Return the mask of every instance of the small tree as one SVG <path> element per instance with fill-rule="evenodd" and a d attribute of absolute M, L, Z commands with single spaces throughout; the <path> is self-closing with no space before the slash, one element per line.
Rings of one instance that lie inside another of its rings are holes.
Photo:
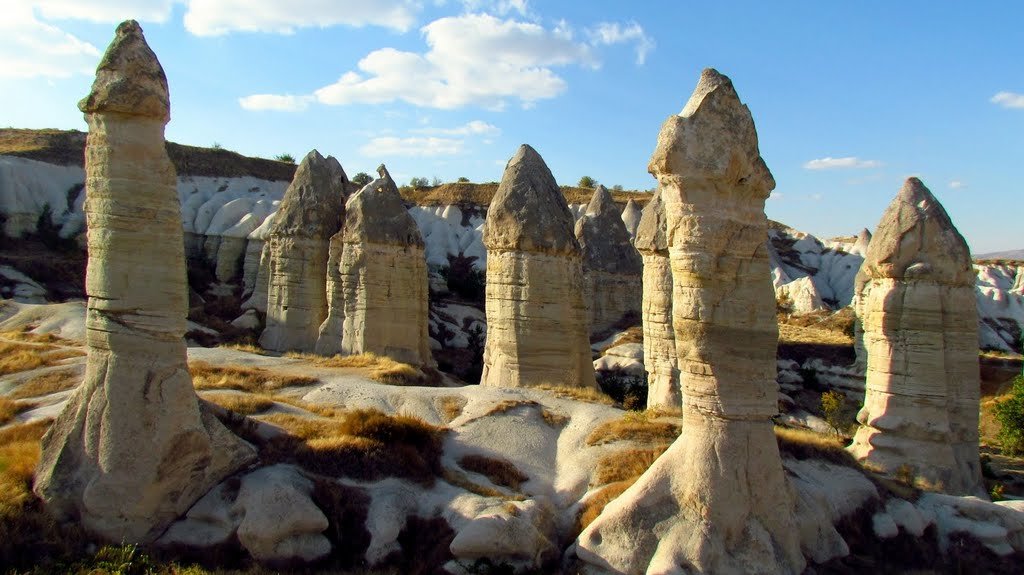
<path fill-rule="evenodd" d="M 594 188 L 597 182 L 592 177 L 588 176 L 582 176 L 578 182 L 577 187 L 584 188 Z"/>
<path fill-rule="evenodd" d="M 841 435 L 842 419 L 842 414 L 846 399 L 844 394 L 835 390 L 831 390 L 822 394 L 821 399 L 821 407 L 826 421 L 833 429 L 837 435 Z"/>
<path fill-rule="evenodd" d="M 296 159 L 291 155 L 287 153 L 283 153 L 274 157 L 276 161 L 294 164 Z"/>
<path fill-rule="evenodd" d="M 466 177 L 460 177 L 457 179 L 457 183 L 469 183 L 470 181 L 470 179 Z"/>
<path fill-rule="evenodd" d="M 410 181 L 410 187 L 415 188 L 424 188 L 430 186 L 428 179 L 424 177 L 413 177 Z"/>
<path fill-rule="evenodd" d="M 612 187 L 613 192 L 614 191 L 618 191 L 620 192 L 624 190 L 623 186 L 619 184 L 617 184 Z"/>
<path fill-rule="evenodd" d="M 1024 453 L 1024 374 L 1014 379 L 1009 397 L 996 401 L 994 408 L 994 414 L 1000 425 L 1000 429 L 997 436 L 1003 454 L 1012 456 Z"/>
<path fill-rule="evenodd" d="M 351 180 L 352 182 L 360 187 L 362 187 L 373 181 L 370 175 L 364 172 L 358 172 Z"/>
<path fill-rule="evenodd" d="M 215 141 L 211 146 L 212 149 L 217 150 L 221 150 L 223 149 L 220 143 Z"/>
<path fill-rule="evenodd" d="M 438 177 L 437 176 L 433 177 L 431 181 L 431 185 L 436 187 L 442 184 L 442 180 Z"/>

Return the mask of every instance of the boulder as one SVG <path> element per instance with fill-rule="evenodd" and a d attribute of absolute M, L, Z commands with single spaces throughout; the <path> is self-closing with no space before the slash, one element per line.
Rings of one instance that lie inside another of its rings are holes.
<path fill-rule="evenodd" d="M 581 251 L 573 232 L 573 217 L 553 176 L 541 157 L 533 148 L 523 144 L 509 161 L 489 209 L 483 237 L 487 249 L 486 304 L 487 336 L 484 353 L 481 386 L 516 387 L 546 384 L 575 387 L 596 387 L 589 345 L 587 314 L 582 295 L 583 280 Z"/>
<path fill-rule="evenodd" d="M 975 275 L 969 248 L 938 201 L 918 178 L 909 178 L 884 214 L 867 250 L 866 259 L 857 277 L 855 309 L 859 326 L 858 356 L 866 366 L 865 403 L 857 418 L 861 425 L 849 450 L 860 460 L 890 474 L 909 471 L 920 487 L 955 494 L 983 494 L 978 447 L 979 402 L 978 327 L 974 288 Z"/>
<path fill-rule="evenodd" d="M 84 382 L 78 386 L 42 442 L 42 453 L 36 476 L 35 491 L 58 518 L 73 519 L 109 542 L 148 543 L 217 483 L 255 458 L 254 450 L 223 427 L 212 414 L 200 408 L 188 370 L 184 338 L 188 298 L 180 208 L 175 186 L 175 172 L 165 150 L 164 127 L 169 118 L 169 99 L 165 74 L 135 20 L 118 25 L 116 36 L 100 62 L 91 93 L 79 105 L 90 127 L 86 152 L 86 202 L 88 245 L 86 338 L 88 355 Z"/>

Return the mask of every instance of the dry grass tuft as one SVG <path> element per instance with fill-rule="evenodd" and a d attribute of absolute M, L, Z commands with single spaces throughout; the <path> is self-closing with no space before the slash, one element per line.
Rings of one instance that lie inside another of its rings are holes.
<path fill-rule="evenodd" d="M 86 355 L 83 351 L 76 349 L 61 348 L 53 343 L 62 340 L 51 334 L 33 334 L 26 332 L 2 332 L 0 336 L 0 375 L 21 372 L 48 366 L 54 365 L 61 360 Z"/>
<path fill-rule="evenodd" d="M 596 428 L 587 439 L 587 445 L 597 445 L 626 440 L 631 440 L 653 444 L 670 443 L 676 439 L 681 431 L 681 421 L 660 421 L 659 419 L 666 416 L 667 412 L 660 410 L 649 410 L 647 411 L 632 411 L 625 413 L 621 419 L 604 422 Z"/>
<path fill-rule="evenodd" d="M 445 468 L 442 474 L 442 478 L 448 483 L 455 486 L 482 497 L 508 498 L 506 494 L 496 489 L 478 484 L 470 480 L 468 476 L 460 471 Z"/>
<path fill-rule="evenodd" d="M 619 496 L 633 484 L 636 479 L 615 482 L 605 486 L 581 504 L 579 515 L 576 524 L 577 532 L 581 532 L 600 515 L 604 508 L 613 500 Z"/>
<path fill-rule="evenodd" d="M 19 342 L 23 342 L 41 344 L 48 344 L 65 343 L 68 341 L 51 333 L 36 334 L 26 330 L 20 331 L 12 331 L 0 332 L 0 339 Z"/>
<path fill-rule="evenodd" d="M 198 361 L 189 363 L 189 368 L 193 378 L 194 385 L 196 390 L 229 389 L 255 393 L 272 391 L 288 387 L 306 386 L 316 384 L 319 380 L 313 377 L 275 373 L 267 370 L 236 365 L 215 366 L 205 362 Z"/>
<path fill-rule="evenodd" d="M 207 393 L 200 394 L 203 399 L 241 415 L 247 416 L 262 413 L 272 408 L 275 404 L 275 397 L 260 394 L 226 393 Z"/>
<path fill-rule="evenodd" d="M 837 436 L 817 433 L 809 430 L 790 428 L 775 426 L 774 429 L 780 453 L 800 460 L 807 459 L 823 459 L 833 463 L 860 469 L 860 465 L 850 453 L 846 451 L 843 441 Z"/>
<path fill-rule="evenodd" d="M 82 376 L 73 370 L 57 370 L 28 379 L 8 394 L 9 398 L 16 399 L 36 398 L 71 389 L 77 386 L 82 380 Z"/>
<path fill-rule="evenodd" d="M 358 368 L 370 370 L 369 376 L 376 381 L 386 384 L 403 386 L 424 385 L 428 383 L 428 377 L 424 372 L 413 366 L 393 360 L 389 357 L 370 353 L 365 353 L 353 355 L 338 355 L 326 357 L 313 354 L 292 352 L 284 355 L 287 357 L 306 360 L 319 367 L 336 368 Z"/>
<path fill-rule="evenodd" d="M 612 406 L 616 404 L 614 399 L 598 390 L 593 388 L 580 388 L 545 384 L 533 388 L 550 392 L 557 397 L 565 399 L 569 399 Z"/>
<path fill-rule="evenodd" d="M 628 480 L 634 481 L 648 469 L 668 448 L 670 444 L 666 443 L 654 448 L 646 449 L 629 449 L 615 452 L 605 456 L 599 461 L 594 474 L 592 485 L 601 485 Z"/>
<path fill-rule="evenodd" d="M 217 347 L 226 348 L 253 354 L 265 356 L 272 355 L 272 353 L 252 343 L 229 343 L 227 344 L 223 344 Z"/>
<path fill-rule="evenodd" d="M 545 422 L 551 427 L 557 429 L 565 426 L 570 421 L 570 417 L 560 412 L 548 410 L 547 408 L 541 410 L 541 415 Z"/>
<path fill-rule="evenodd" d="M 519 491 L 521 484 L 529 480 L 528 476 L 520 471 L 513 463 L 505 459 L 472 454 L 464 456 L 458 460 L 458 464 L 465 470 L 486 476 L 493 484 L 507 487 L 514 491 Z"/>
<path fill-rule="evenodd" d="M 466 399 L 460 396 L 451 395 L 438 398 L 436 401 L 440 412 L 446 424 L 449 423 L 461 415 L 466 404 L 468 403 Z"/>
<path fill-rule="evenodd" d="M 34 408 L 35 404 L 24 402 L 19 402 L 6 397 L 0 397 L 0 425 L 5 425 L 14 419 L 19 414 Z"/>
<path fill-rule="evenodd" d="M 506 413 L 514 409 L 522 407 L 541 407 L 541 404 L 535 401 L 529 400 L 504 400 L 492 406 L 483 416 L 485 417 L 502 414 Z"/>
<path fill-rule="evenodd" d="M 840 345 L 844 346 L 853 344 L 853 337 L 842 331 L 810 325 L 794 325 L 787 323 L 779 323 L 779 344 L 791 344 Z"/>

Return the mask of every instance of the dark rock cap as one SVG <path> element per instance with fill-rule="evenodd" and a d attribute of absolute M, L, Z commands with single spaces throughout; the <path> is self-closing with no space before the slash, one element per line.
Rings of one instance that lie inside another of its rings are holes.
<path fill-rule="evenodd" d="M 303 159 L 296 170 L 294 177 L 285 193 L 273 222 L 270 235 L 316 238 L 328 239 L 340 230 L 344 218 L 345 194 L 348 180 L 339 162 L 333 157 L 324 158 L 317 150 L 312 150 Z"/>
<path fill-rule="evenodd" d="M 491 202 L 483 235 L 484 244 L 489 249 L 568 254 L 579 254 L 579 246 L 573 232 L 574 218 L 552 174 L 539 154 L 532 147 L 523 144 L 507 164 L 500 184 Z"/>
<path fill-rule="evenodd" d="M 156 56 L 147 44 L 140 26 L 135 20 L 128 20 L 117 26 L 115 38 L 108 47 L 97 68 L 97 73 L 89 95 L 79 102 L 79 109 L 85 113 L 114 113 L 153 118 L 167 122 L 170 118 L 169 92 L 165 74 Z"/>
<path fill-rule="evenodd" d="M 343 241 L 347 243 L 368 243 L 390 245 L 424 247 L 424 242 L 418 226 L 406 208 L 396 185 L 383 163 L 377 170 L 380 177 L 370 182 L 350 198 L 347 203 L 344 227 L 342 233 Z"/>
<path fill-rule="evenodd" d="M 668 245 L 667 222 L 660 188 L 654 192 L 652 199 L 645 206 L 642 211 L 634 242 L 636 249 L 642 253 L 661 253 L 667 255 Z"/>

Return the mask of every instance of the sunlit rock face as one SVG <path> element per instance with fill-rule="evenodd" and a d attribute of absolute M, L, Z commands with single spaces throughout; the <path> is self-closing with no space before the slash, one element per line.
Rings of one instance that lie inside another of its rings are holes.
<path fill-rule="evenodd" d="M 523 144 L 507 164 L 501 183 L 490 205 L 483 238 L 487 249 L 486 315 L 488 327 L 481 386 L 516 387 L 548 384 L 576 387 L 596 387 L 588 335 L 587 311 L 583 301 L 583 279 L 580 247 L 573 233 L 573 218 L 550 171 L 539 154 L 531 147 Z"/>
<path fill-rule="evenodd" d="M 858 352 L 866 366 L 866 400 L 857 420 L 862 424 L 850 449 L 857 458 L 890 474 L 907 467 L 922 487 L 958 494 L 983 494 L 978 449 L 979 398 L 978 325 L 974 288 L 975 276 L 969 249 L 940 203 L 917 178 L 909 178 L 884 214 L 867 249 L 866 259 L 857 277 L 855 307 L 860 325 Z"/>
<path fill-rule="evenodd" d="M 276 351 L 313 352 L 319 336 L 319 327 L 327 317 L 328 309 L 326 283 L 330 238 L 340 230 L 344 219 L 344 204 L 348 181 L 340 163 L 333 157 L 324 158 L 314 149 L 302 160 L 274 218 L 266 248 L 266 269 L 265 277 L 267 297 L 266 310 L 266 325 L 259 342 L 263 348 Z"/>
<path fill-rule="evenodd" d="M 682 391 L 683 428 L 679 438 L 630 489 L 614 501 L 579 535 L 577 556 L 596 571 L 623 573 L 800 573 L 805 566 L 791 500 L 770 418 L 776 414 L 775 356 L 777 336 L 774 298 L 766 247 L 767 221 L 763 206 L 775 182 L 759 154 L 756 130 L 749 110 L 740 101 L 729 78 L 707 68 L 683 111 L 664 122 L 648 171 L 657 177 L 665 213 L 668 251 L 673 281 L 672 315 Z"/>
<path fill-rule="evenodd" d="M 164 128 L 170 115 L 166 75 L 135 21 L 121 23 L 101 62 L 90 94 L 80 104 L 90 128 L 86 152 L 86 217 L 88 230 L 87 309 L 86 323 L 88 356 L 85 377 L 44 439 L 34 490 L 57 517 L 78 520 L 85 528 L 110 542 L 150 542 L 215 484 L 255 458 L 252 448 L 231 434 L 212 415 L 200 409 L 187 366 L 185 342 L 187 295 L 183 237 L 175 173 L 165 151 Z"/>

